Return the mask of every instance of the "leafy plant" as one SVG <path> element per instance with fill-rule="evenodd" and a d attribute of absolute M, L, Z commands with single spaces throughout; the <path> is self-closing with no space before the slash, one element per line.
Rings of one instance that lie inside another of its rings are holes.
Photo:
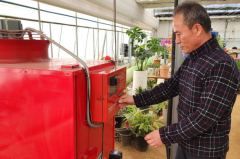
<path fill-rule="evenodd" d="M 148 65 L 148 68 L 159 68 L 160 67 L 160 63 L 158 63 L 152 64 L 152 63 Z"/>
<path fill-rule="evenodd" d="M 159 129 L 160 125 L 161 126 L 163 125 L 159 122 L 163 119 L 158 119 L 156 118 L 156 114 L 147 114 L 141 113 L 145 110 L 142 110 L 138 111 L 136 106 L 131 106 L 133 107 L 133 111 L 131 113 L 125 114 L 124 115 L 126 119 L 129 124 L 130 128 L 131 127 L 133 128 L 131 130 L 135 133 L 137 137 L 141 135 L 145 135 L 155 130 Z"/>
<path fill-rule="evenodd" d="M 161 58 L 164 59 L 164 49 L 161 53 Z M 166 52 L 166 59 L 168 59 L 168 57 L 170 54 L 167 50 Z"/>
<path fill-rule="evenodd" d="M 123 109 L 120 109 L 116 114 L 116 116 L 123 116 L 124 112 L 125 114 L 126 109 L 127 108 Z"/>
<path fill-rule="evenodd" d="M 139 87 L 135 89 L 135 94 L 140 94 L 145 91 L 147 90 L 145 89 L 143 89 L 142 86 L 139 86 Z"/>
<path fill-rule="evenodd" d="M 171 41 L 167 39 L 165 39 L 161 41 L 161 45 L 163 46 L 163 51 L 162 49 L 161 53 L 162 51 L 161 58 L 164 59 L 164 64 L 162 65 L 167 65 L 166 60 L 167 59 L 169 54 L 169 50 L 172 49 L 168 46 L 166 45 L 171 44 Z"/>
<path fill-rule="evenodd" d="M 168 100 L 167 100 L 163 102 L 158 104 L 160 108 L 161 107 L 165 109 L 167 109 L 168 105 Z"/>
<path fill-rule="evenodd" d="M 156 79 L 149 79 L 147 82 L 147 86 L 148 90 L 150 90 L 154 87 L 154 83 L 156 83 Z"/>
<path fill-rule="evenodd" d="M 158 55 L 161 49 L 160 42 L 160 40 L 159 39 L 155 39 L 151 37 L 151 38 L 152 39 L 147 41 L 147 46 L 152 53 L 158 52 L 157 53 Z"/>
<path fill-rule="evenodd" d="M 156 111 L 154 112 L 159 113 L 162 109 L 161 105 L 159 105 L 159 103 L 156 107 Z"/>
<path fill-rule="evenodd" d="M 145 37 L 146 39 L 146 34 L 141 31 L 143 30 L 137 27 L 134 28 L 126 31 L 126 34 L 132 39 L 131 43 L 132 45 L 134 41 L 137 40 L 139 44 L 140 43 L 142 42 Z"/>
<path fill-rule="evenodd" d="M 132 45 L 135 41 L 139 42 L 133 47 L 132 46 L 132 50 L 135 51 L 135 58 L 138 72 L 139 71 L 141 71 L 146 70 L 147 62 L 149 58 L 153 55 L 151 51 L 145 49 L 145 44 L 141 45 L 138 45 L 138 43 L 141 43 L 142 43 L 144 38 L 146 38 L 146 34 L 144 33 L 143 33 L 142 29 L 136 27 L 132 29 L 126 31 L 126 34 L 132 39 L 131 43 Z"/>

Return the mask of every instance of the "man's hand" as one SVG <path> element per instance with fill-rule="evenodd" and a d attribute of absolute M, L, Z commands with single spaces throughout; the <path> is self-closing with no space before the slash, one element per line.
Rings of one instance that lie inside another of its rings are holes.
<path fill-rule="evenodd" d="M 160 137 L 159 130 L 156 130 L 152 132 L 147 135 L 146 135 L 144 139 L 146 140 L 149 145 L 155 148 L 157 148 L 163 145 L 163 144 Z"/>
<path fill-rule="evenodd" d="M 120 108 L 124 108 L 128 105 L 135 105 L 135 103 L 133 97 L 133 96 L 125 94 L 126 95 L 121 96 L 118 102 L 120 104 L 118 104 Z"/>

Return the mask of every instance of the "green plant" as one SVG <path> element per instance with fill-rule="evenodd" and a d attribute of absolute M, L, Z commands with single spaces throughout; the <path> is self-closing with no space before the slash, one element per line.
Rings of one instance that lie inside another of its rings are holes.
<path fill-rule="evenodd" d="M 159 68 L 160 67 L 160 63 L 158 63 L 152 64 L 152 63 L 148 65 L 148 68 Z"/>
<path fill-rule="evenodd" d="M 139 87 L 135 89 L 135 94 L 140 94 L 145 91 L 147 90 L 145 89 L 143 89 L 142 86 L 139 86 Z"/>
<path fill-rule="evenodd" d="M 132 39 L 131 43 L 132 45 L 134 41 L 137 40 L 139 44 L 140 43 L 142 42 L 145 37 L 146 39 L 146 34 L 141 31 L 143 30 L 137 27 L 134 28 L 126 31 L 126 34 Z"/>
<path fill-rule="evenodd" d="M 145 49 L 145 44 L 141 45 L 136 44 L 133 48 L 132 46 L 132 50 L 135 51 L 135 58 L 138 72 L 139 71 L 141 71 L 146 70 L 147 62 L 149 58 L 153 55 L 151 51 Z M 138 43 L 142 43 L 143 39 L 146 38 L 146 34 L 144 33 L 143 33 L 142 29 L 136 27 L 132 29 L 126 31 L 126 34 L 132 39 L 131 44 L 133 44 L 136 40 Z"/>
<path fill-rule="evenodd" d="M 154 83 L 156 83 L 156 79 L 148 79 L 147 84 L 147 89 L 150 90 L 154 87 Z"/>
<path fill-rule="evenodd" d="M 117 116 L 123 116 L 124 112 L 125 114 L 126 109 L 125 107 L 125 109 L 121 109 L 114 115 Z"/>
<path fill-rule="evenodd" d="M 136 106 L 132 106 L 133 108 L 131 113 L 125 114 L 124 115 L 131 128 L 131 130 L 135 133 L 137 137 L 141 135 L 145 135 L 155 130 L 159 129 L 160 125 L 161 126 L 163 125 L 159 122 L 163 119 L 158 119 L 156 118 L 156 114 L 144 114 L 143 111 L 145 110 L 140 110 L 139 112 Z"/>
<path fill-rule="evenodd" d="M 163 109 L 167 109 L 168 105 L 168 100 L 165 101 L 161 103 L 159 103 L 160 107 L 165 108 Z"/>
<path fill-rule="evenodd" d="M 162 52 L 161 50 L 161 58 L 164 59 L 164 48 Z M 166 59 L 168 59 L 168 57 L 170 54 L 167 50 L 166 52 Z"/>
<path fill-rule="evenodd" d="M 240 71 L 240 61 L 236 61 L 237 66 Z"/>
<path fill-rule="evenodd" d="M 171 41 L 167 39 L 165 39 L 161 41 L 161 45 L 163 46 L 162 54 L 161 55 L 163 60 L 164 58 L 164 64 L 162 65 L 167 65 L 166 60 L 168 58 L 170 47 L 166 45 L 171 44 Z"/>
<path fill-rule="evenodd" d="M 160 40 L 159 39 L 155 39 L 151 37 L 151 38 L 152 39 L 147 41 L 147 46 L 152 53 L 158 52 L 157 53 L 158 55 L 161 49 L 160 42 Z"/>
<path fill-rule="evenodd" d="M 156 111 L 154 112 L 158 113 L 162 110 L 162 106 L 158 104 L 156 107 Z"/>

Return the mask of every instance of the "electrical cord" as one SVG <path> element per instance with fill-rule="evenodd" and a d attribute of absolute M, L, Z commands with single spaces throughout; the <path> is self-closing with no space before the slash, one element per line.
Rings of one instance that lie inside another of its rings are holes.
<path fill-rule="evenodd" d="M 41 32 L 35 29 L 31 28 L 30 29 L 29 27 L 24 30 L 28 30 L 33 31 L 37 33 L 51 42 L 63 50 L 67 53 L 74 58 L 83 65 L 85 69 L 82 69 L 85 71 L 87 83 L 87 122 L 90 127 L 97 128 L 103 125 L 103 123 L 101 123 L 97 125 L 93 124 L 91 119 L 90 104 L 91 90 L 90 75 L 88 67 L 86 63 L 77 56 L 68 50 L 64 47 L 59 44 L 47 36 L 45 35 Z"/>

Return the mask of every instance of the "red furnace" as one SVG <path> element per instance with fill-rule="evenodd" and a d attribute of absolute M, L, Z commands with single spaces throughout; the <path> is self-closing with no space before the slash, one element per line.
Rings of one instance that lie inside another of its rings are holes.
<path fill-rule="evenodd" d="M 90 111 L 93 124 L 105 123 L 97 128 L 90 127 L 87 121 L 87 85 L 86 74 L 82 65 L 75 60 L 59 59 L 50 59 L 47 52 L 50 42 L 42 37 L 36 39 L 31 31 L 23 31 L 29 34 L 29 39 L 25 39 L 26 35 L 17 39 L 0 39 L 0 124 L 0 158 L 5 159 L 91 159 L 102 158 L 102 156 L 109 159 L 109 154 L 114 148 L 114 138 L 115 120 L 114 115 L 118 111 L 117 102 L 119 98 L 124 92 L 126 88 L 126 68 L 115 66 L 112 62 L 104 61 L 85 61 L 89 68 L 91 85 Z M 16 35 L 21 33 L 15 33 Z"/>

